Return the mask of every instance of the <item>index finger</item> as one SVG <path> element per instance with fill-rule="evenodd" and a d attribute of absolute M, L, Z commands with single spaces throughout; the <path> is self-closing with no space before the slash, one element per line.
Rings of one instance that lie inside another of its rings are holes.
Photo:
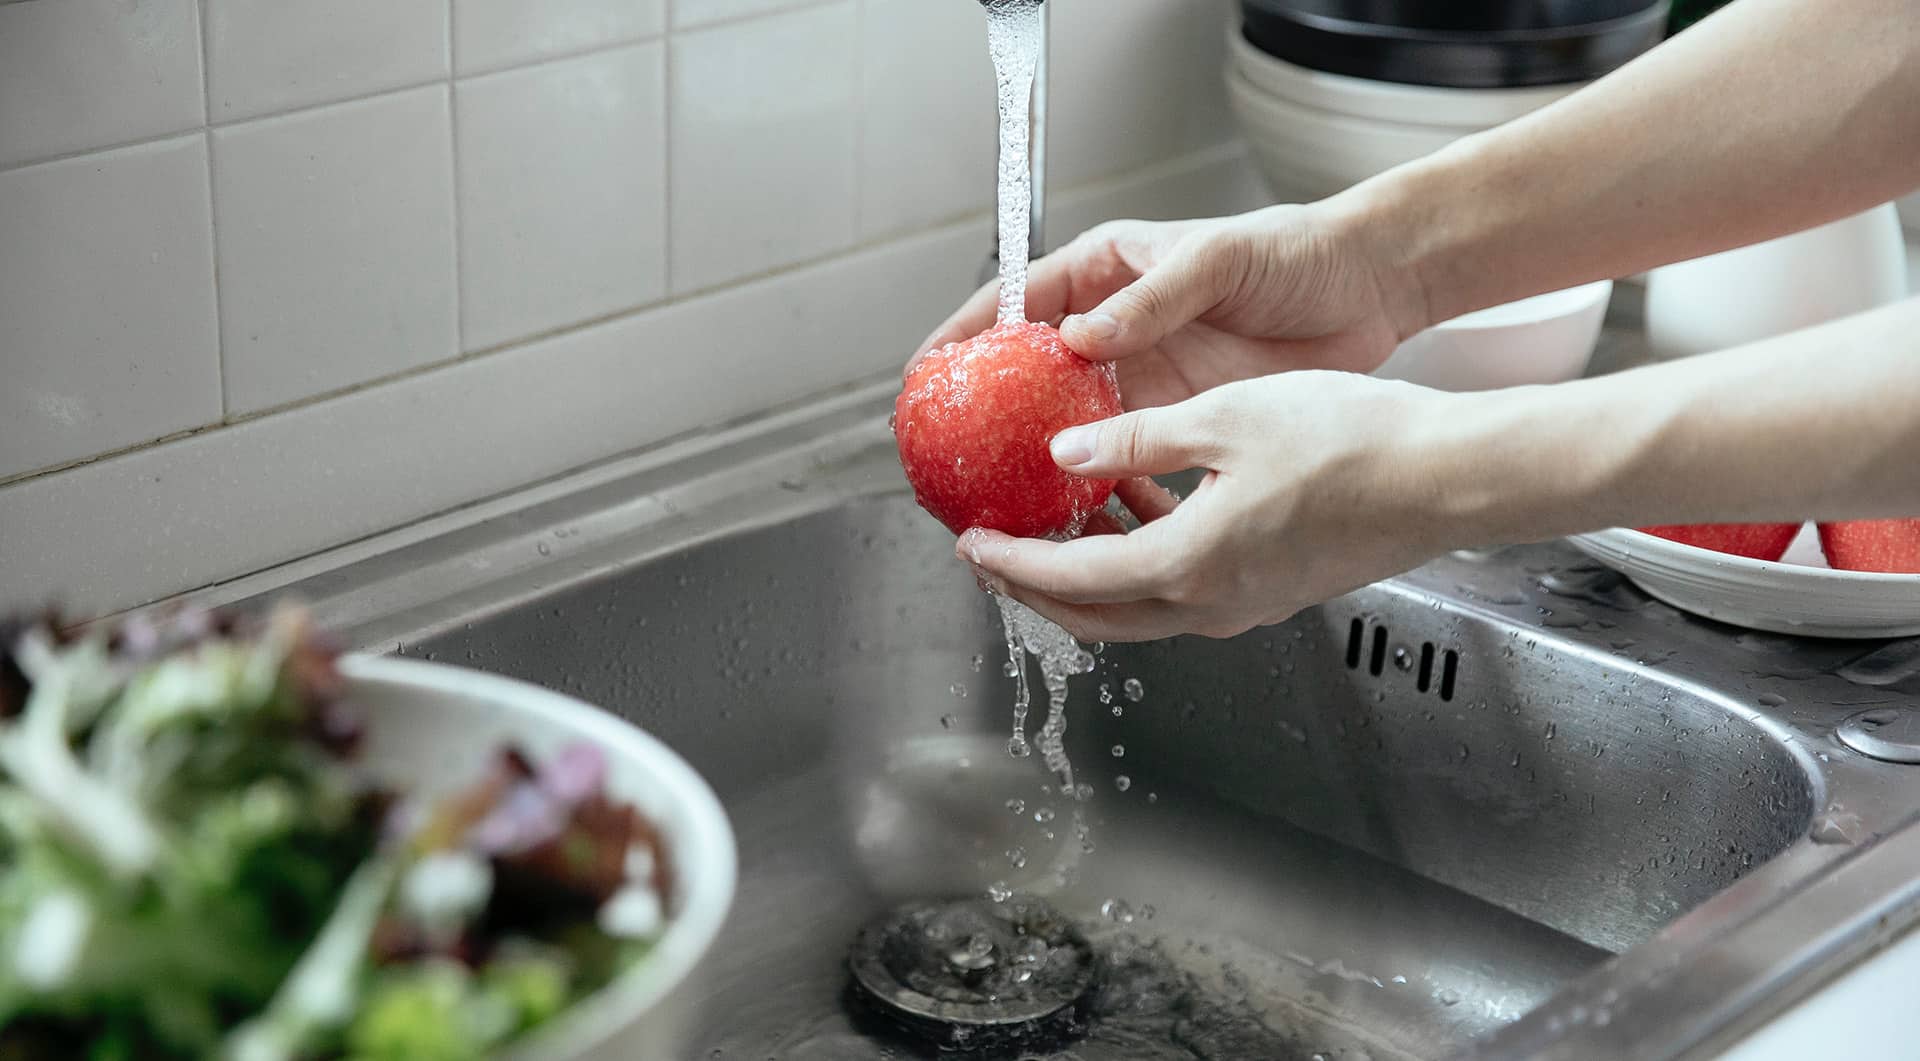
<path fill-rule="evenodd" d="M 1125 535 L 1100 534 L 1063 542 L 1014 538 L 999 532 L 976 528 L 962 535 L 955 552 L 995 578 L 1033 590 L 1065 602 L 1075 604 L 1115 603 L 1159 598 L 1165 583 L 1159 538 L 1152 525 Z"/>
<path fill-rule="evenodd" d="M 1136 277 L 1140 271 L 1135 260 L 1147 255 L 1152 226 L 1136 223 L 1111 223 L 1088 233 L 1053 252 L 1030 263 L 1026 312 L 1029 319 L 1056 324 L 1070 313 L 1092 309 Z M 994 324 L 997 314 L 999 284 L 996 279 L 981 287 L 922 343 L 908 363 L 908 372 L 929 350 L 982 333 Z"/>

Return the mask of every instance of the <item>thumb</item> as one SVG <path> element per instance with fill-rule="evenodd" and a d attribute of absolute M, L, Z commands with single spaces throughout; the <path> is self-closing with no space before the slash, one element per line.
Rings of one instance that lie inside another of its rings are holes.
<path fill-rule="evenodd" d="M 1051 452 L 1058 465 L 1073 474 L 1091 478 L 1123 479 L 1169 473 L 1197 467 L 1212 468 L 1222 455 L 1227 441 L 1216 432 L 1215 422 L 1198 414 L 1191 401 L 1171 406 L 1140 410 L 1062 431 L 1051 442 Z"/>
<path fill-rule="evenodd" d="M 1218 305 L 1225 296 L 1228 256 L 1221 252 L 1217 239 L 1184 239 L 1164 260 L 1089 312 L 1069 317 L 1060 326 L 1068 345 L 1088 359 L 1105 361 L 1124 358 L 1150 350 L 1167 336 Z"/>

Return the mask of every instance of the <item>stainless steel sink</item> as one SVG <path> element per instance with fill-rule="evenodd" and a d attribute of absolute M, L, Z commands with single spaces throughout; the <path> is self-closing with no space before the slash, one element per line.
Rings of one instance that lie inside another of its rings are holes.
<path fill-rule="evenodd" d="M 1920 649 L 1755 636 L 1681 617 L 1555 544 L 1459 554 L 1239 639 L 1107 647 L 1073 689 L 1068 748 L 1089 785 L 1084 842 L 1039 761 L 1005 754 L 1012 688 L 996 612 L 950 553 L 952 539 L 903 494 L 884 427 L 886 384 L 807 409 L 597 470 L 355 551 L 344 566 L 315 560 L 287 587 L 265 578 L 223 592 L 230 598 L 297 592 L 364 646 L 511 673 L 599 703 L 666 739 L 715 784 L 739 829 L 744 878 L 730 928 L 710 963 L 703 1035 L 690 1056 L 740 1061 L 919 1057 L 849 1014 L 845 953 L 863 924 L 902 899 L 981 893 L 996 882 L 1047 895 L 1105 948 L 1140 945 L 1189 992 L 1181 1008 L 1095 1029 L 1057 1058 L 1658 1058 L 1707 1056 L 1912 923 L 1920 895 L 1920 768 L 1866 758 L 1834 739 L 1835 726 L 1863 709 L 1910 710 L 1920 689 Z"/>

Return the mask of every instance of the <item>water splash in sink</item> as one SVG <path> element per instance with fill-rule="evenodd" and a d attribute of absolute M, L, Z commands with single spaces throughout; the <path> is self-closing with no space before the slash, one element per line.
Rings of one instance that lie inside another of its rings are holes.
<path fill-rule="evenodd" d="M 1017 684 L 1014 708 L 1014 731 L 1009 742 L 1009 751 L 1018 758 L 1029 754 L 1025 726 L 1030 704 L 1030 692 L 1022 652 L 1029 653 L 1039 661 L 1044 686 L 1048 694 L 1048 714 L 1037 741 L 1044 761 L 1061 783 L 1061 793 L 1077 799 L 1084 798 L 1074 780 L 1072 766 L 1064 746 L 1067 723 L 1065 711 L 1070 676 L 1092 672 L 1096 659 L 1076 642 L 1068 632 L 1010 597 L 997 596 L 1009 650 L 1010 666 L 1014 670 Z"/>

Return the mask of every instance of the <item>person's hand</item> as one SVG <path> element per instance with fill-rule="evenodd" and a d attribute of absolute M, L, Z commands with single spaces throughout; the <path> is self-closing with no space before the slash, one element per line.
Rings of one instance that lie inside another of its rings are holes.
<path fill-rule="evenodd" d="M 1128 408 L 1162 407 L 1226 383 L 1293 369 L 1373 370 L 1403 338 L 1425 325 L 1423 297 L 1372 248 L 1361 215 L 1327 203 L 1310 206 L 1282 206 L 1224 219 L 1161 223 L 1125 221 L 1101 225 L 1032 265 L 1027 304 L 1029 318 L 1059 326 L 1069 346 L 1088 359 L 1116 362 Z M 934 347 L 976 335 L 994 324 L 998 283 L 983 288 L 923 343 L 914 361 Z"/>
<path fill-rule="evenodd" d="M 1447 517 L 1446 471 L 1471 465 L 1449 425 L 1460 423 L 1456 396 L 1350 373 L 1305 371 L 1224 385 L 1173 406 L 1138 411 L 1061 433 L 1052 443 L 1056 462 L 1076 474 L 1125 480 L 1123 500 L 1144 522 L 1130 534 L 1096 533 L 1065 543 L 1011 537 L 979 528 L 962 534 L 955 552 L 975 567 L 988 589 L 1012 595 L 1086 641 L 1140 641 L 1188 632 L 1223 638 L 1286 619 L 1298 611 L 1472 542 L 1478 531 Z M 1179 504 L 1140 477 L 1202 467 L 1210 474 Z"/>

